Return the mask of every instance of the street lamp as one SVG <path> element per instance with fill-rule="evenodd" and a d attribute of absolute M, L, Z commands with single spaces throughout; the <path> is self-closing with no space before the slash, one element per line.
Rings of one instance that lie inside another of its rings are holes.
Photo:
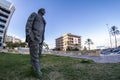
<path fill-rule="evenodd" d="M 110 27 L 109 29 L 108 24 L 106 24 L 106 25 L 108 29 L 110 41 L 110 46 L 112 49 L 112 43 L 111 38 Z"/>

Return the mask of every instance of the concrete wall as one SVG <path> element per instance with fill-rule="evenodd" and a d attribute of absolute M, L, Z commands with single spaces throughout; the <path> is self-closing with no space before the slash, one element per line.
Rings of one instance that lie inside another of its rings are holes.
<path fill-rule="evenodd" d="M 90 51 L 52 51 L 48 50 L 50 51 L 44 50 L 43 49 L 42 54 L 51 54 L 60 55 L 73 56 L 100 56 L 101 51 L 100 50 Z M 4 50 L 6 49 L 0 50 L 0 52 L 11 53 L 25 54 L 29 54 L 29 48 L 20 48 L 22 47 L 18 48 L 17 50 L 10 49 L 6 50 L 8 49 Z"/>
<path fill-rule="evenodd" d="M 101 51 L 99 50 L 95 50 L 97 51 L 43 51 L 43 54 L 58 54 L 63 55 L 76 56 L 100 56 Z"/>

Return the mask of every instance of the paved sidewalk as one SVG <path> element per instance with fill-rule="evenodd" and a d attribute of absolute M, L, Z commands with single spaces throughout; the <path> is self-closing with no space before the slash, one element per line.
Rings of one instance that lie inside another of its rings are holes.
<path fill-rule="evenodd" d="M 120 62 L 120 55 L 107 55 L 95 57 L 96 56 L 72 56 L 68 54 L 57 54 L 55 55 L 64 56 L 68 56 L 76 58 L 84 58 L 92 60 L 98 63 L 116 63 Z"/>
<path fill-rule="evenodd" d="M 120 55 L 113 55 L 111 56 L 102 56 L 98 57 L 86 56 L 82 56 L 77 58 L 83 58 L 90 59 L 98 63 L 116 63 L 120 62 Z"/>

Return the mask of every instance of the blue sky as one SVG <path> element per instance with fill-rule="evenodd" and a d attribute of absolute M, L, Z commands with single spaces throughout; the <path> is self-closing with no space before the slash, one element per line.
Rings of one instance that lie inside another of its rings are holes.
<path fill-rule="evenodd" d="M 54 48 L 55 46 L 55 39 L 61 36 L 66 33 L 70 33 L 81 36 L 82 42 L 83 47 L 84 45 L 84 43 L 87 38 L 91 38 L 94 43 L 93 47 L 95 48 L 97 46 L 109 46 L 109 40 L 108 27 L 114 26 L 112 25 L 114 25 L 118 27 L 119 30 L 120 28 L 120 0 L 33 0 L 8 0 L 10 1 L 15 5 L 16 9 L 11 20 L 8 30 L 7 34 L 10 35 L 14 35 L 19 37 L 24 40 L 25 38 L 25 26 L 29 15 L 33 12 L 37 12 L 38 9 L 42 7 L 46 9 L 45 19 L 47 23 L 46 27 L 45 38 L 45 42 L 49 44 L 50 48 Z M 108 26 L 107 28 L 106 24 L 108 24 Z M 113 43 L 115 42 L 112 39 Z"/>

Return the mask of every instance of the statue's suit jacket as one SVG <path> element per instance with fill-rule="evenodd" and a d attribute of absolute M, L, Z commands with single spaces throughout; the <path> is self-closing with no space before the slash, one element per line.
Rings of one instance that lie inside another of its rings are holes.
<path fill-rule="evenodd" d="M 34 11 L 29 17 L 27 21 L 26 28 L 26 42 L 30 43 L 28 42 L 38 43 L 42 43 L 44 39 L 45 25 L 46 23 L 43 17 L 41 16 L 43 15 L 38 14 L 37 15 Z"/>

